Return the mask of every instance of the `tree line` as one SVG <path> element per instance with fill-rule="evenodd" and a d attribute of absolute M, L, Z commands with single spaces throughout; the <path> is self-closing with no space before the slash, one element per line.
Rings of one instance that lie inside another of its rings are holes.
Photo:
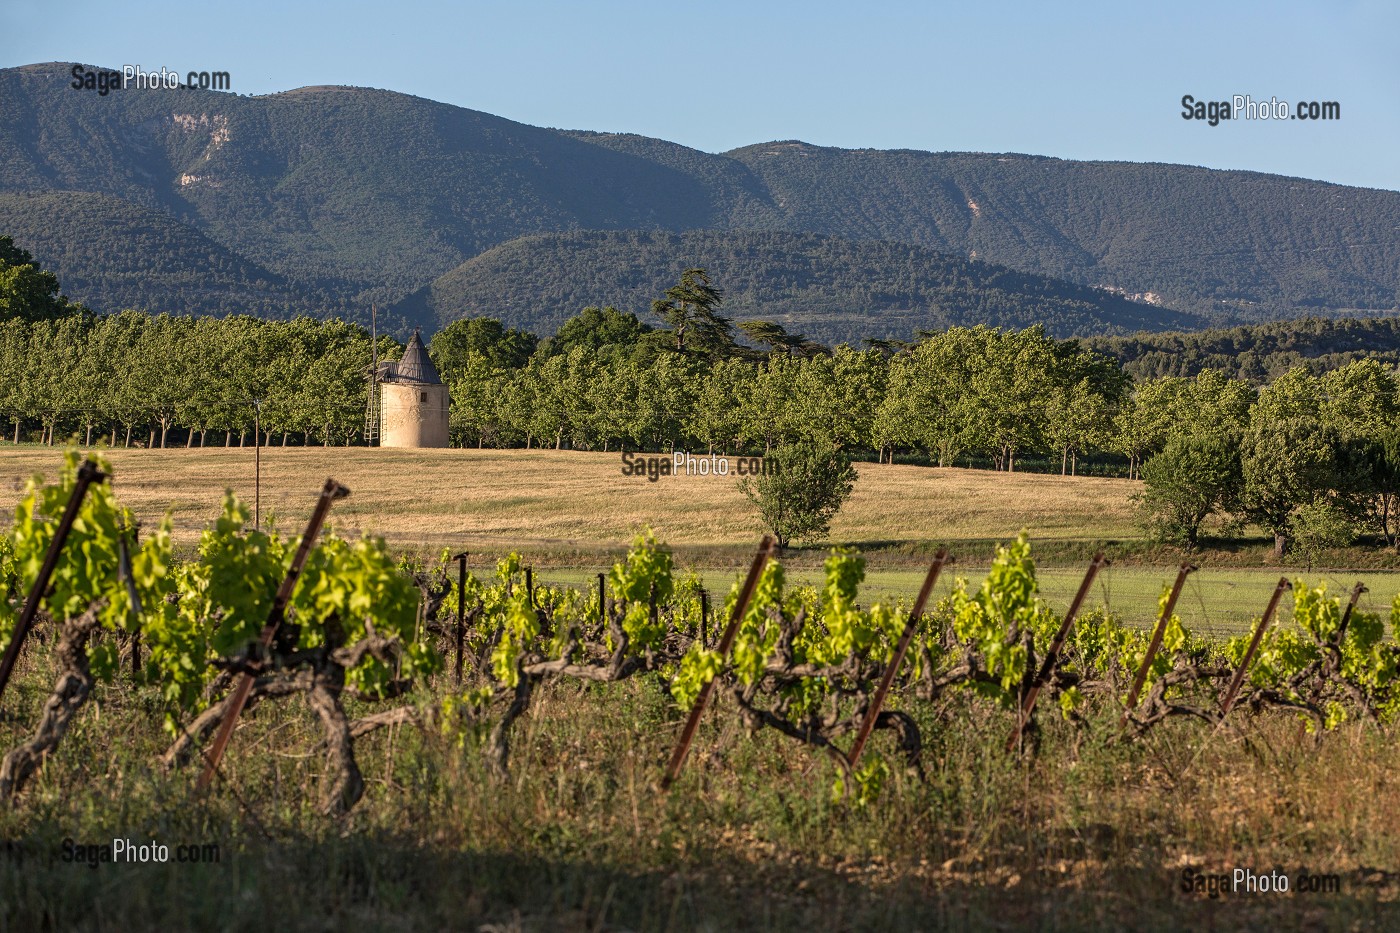
<path fill-rule="evenodd" d="M 153 315 L 128 311 L 106 317 L 81 312 L 54 319 L 27 321 L 18 317 L 0 321 L 0 417 L 7 421 L 12 442 L 34 439 L 49 443 L 75 436 L 87 445 L 103 439 L 113 446 L 147 445 L 164 447 L 173 441 L 188 446 L 249 443 L 255 426 L 265 433 L 265 445 L 294 436 L 300 443 L 347 444 L 363 437 L 367 396 L 365 376 L 371 354 L 370 335 L 362 328 L 336 320 L 268 321 L 241 315 L 222 319 Z M 393 353 L 395 342 L 385 339 L 383 352 Z"/>
<path fill-rule="evenodd" d="M 486 318 L 460 319 L 433 336 L 428 349 L 451 392 L 450 434 L 456 446 L 752 453 L 795 444 L 818 444 L 850 457 L 992 467 L 1011 472 L 1031 456 L 1073 475 L 1086 455 L 1117 464 L 1121 473 L 1144 479 L 1143 519 L 1162 536 L 1194 547 L 1209 521 L 1252 522 L 1272 533 L 1280 555 L 1290 541 L 1315 550 L 1369 530 L 1394 546 L 1400 539 L 1400 386 L 1394 369 L 1374 359 L 1353 360 L 1319 376 L 1300 364 L 1264 387 L 1212 370 L 1133 381 L 1121 363 L 1074 340 L 1055 340 L 1037 326 L 1020 331 L 954 327 L 907 344 L 828 348 L 769 320 L 735 323 L 720 312 L 723 295 L 702 269 L 691 269 L 652 306 L 653 325 L 613 308 L 586 308 L 545 340 Z M 100 317 L 58 296 L 56 282 L 10 244 L 0 245 L 0 409 L 15 442 L 77 437 L 85 443 L 205 446 L 245 442 L 256 425 L 265 443 L 363 443 L 372 339 L 363 328 L 337 320 L 179 317 L 128 312 Z M 391 360 L 403 347 L 386 336 L 377 351 Z"/>

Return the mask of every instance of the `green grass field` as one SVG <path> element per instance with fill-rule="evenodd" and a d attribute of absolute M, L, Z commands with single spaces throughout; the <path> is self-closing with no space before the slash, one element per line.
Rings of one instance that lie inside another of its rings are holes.
<path fill-rule="evenodd" d="M 1277 571 L 1230 568 L 1198 571 L 1189 576 L 1175 610 L 1186 626 L 1200 632 L 1233 633 L 1243 630 L 1262 613 L 1281 575 L 1315 586 L 1324 583 L 1333 594 L 1346 594 L 1358 580 L 1369 587 L 1358 605 L 1364 610 L 1386 615 L 1400 590 L 1400 574 L 1389 572 L 1340 573 L 1332 571 L 1306 572 L 1300 568 L 1282 575 Z M 1099 574 L 1085 604 L 1085 611 L 1104 607 L 1127 622 L 1147 628 L 1154 622 L 1162 589 L 1175 581 L 1175 568 L 1110 567 Z M 868 600 L 880 599 L 912 601 L 923 580 L 924 571 L 910 570 L 869 571 L 862 593 Z M 1061 612 L 1069 605 L 1083 578 L 1083 570 L 1055 567 L 1037 570 L 1042 596 Z M 554 569 L 541 573 L 540 580 L 587 587 L 595 578 L 588 571 Z M 710 570 L 701 574 L 706 587 L 724 592 L 741 574 Z M 789 576 L 790 583 L 820 587 L 821 574 L 814 568 L 802 568 Z M 954 566 L 940 580 L 933 594 L 936 599 L 949 593 L 959 572 Z M 984 571 L 979 568 L 962 574 L 972 589 L 980 584 Z"/>

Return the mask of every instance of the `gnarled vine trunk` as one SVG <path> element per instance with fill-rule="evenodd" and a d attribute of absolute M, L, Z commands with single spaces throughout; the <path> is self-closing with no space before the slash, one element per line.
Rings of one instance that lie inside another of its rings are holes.
<path fill-rule="evenodd" d="M 82 616 L 62 623 L 56 654 L 60 672 L 33 737 L 10 751 L 0 765 L 0 799 L 8 799 L 20 791 L 42 764 L 46 757 L 57 749 L 73 717 L 86 701 L 93 685 L 87 653 L 88 638 L 98 625 L 98 615 L 106 602 L 93 603 Z"/>

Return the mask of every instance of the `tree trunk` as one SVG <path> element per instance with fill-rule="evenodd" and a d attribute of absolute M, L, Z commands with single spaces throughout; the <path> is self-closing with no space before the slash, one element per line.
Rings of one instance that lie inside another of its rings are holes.
<path fill-rule="evenodd" d="M 1275 542 L 1274 544 L 1273 557 L 1277 560 L 1282 560 L 1285 556 L 1287 544 L 1287 537 L 1283 534 L 1275 532 L 1274 537 Z"/>
<path fill-rule="evenodd" d="M 21 423 L 19 419 L 14 419 L 14 430 L 13 441 L 14 445 L 18 446 L 19 442 L 20 429 Z"/>
<path fill-rule="evenodd" d="M 161 421 L 160 444 L 161 449 L 165 449 L 169 423 L 168 420 L 163 418 Z"/>
<path fill-rule="evenodd" d="M 1397 535 L 1392 534 L 1390 517 L 1392 496 L 1388 493 L 1383 493 L 1381 497 L 1383 506 L 1382 521 L 1382 528 L 1383 536 L 1388 545 L 1394 548 L 1397 544 Z"/>
<path fill-rule="evenodd" d="M 86 427 L 86 434 L 85 447 L 91 447 L 92 439 L 92 431 L 93 425 L 89 422 Z"/>
<path fill-rule="evenodd" d="M 132 425 L 128 424 L 126 427 L 124 445 L 125 448 L 129 448 L 132 428 Z"/>
<path fill-rule="evenodd" d="M 1062 471 L 1061 475 L 1064 476 L 1068 474 L 1068 459 L 1069 455 L 1067 447 L 1066 449 L 1062 449 Z"/>
<path fill-rule="evenodd" d="M 115 448 L 117 443 L 117 430 L 115 426 L 113 426 L 111 435 L 111 439 L 110 446 Z"/>

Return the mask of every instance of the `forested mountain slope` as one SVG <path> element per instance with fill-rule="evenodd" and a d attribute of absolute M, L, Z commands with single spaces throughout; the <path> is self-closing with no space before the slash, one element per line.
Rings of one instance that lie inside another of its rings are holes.
<path fill-rule="evenodd" d="M 963 260 L 916 246 L 885 241 L 856 241 L 810 234 L 697 232 L 678 234 L 652 232 L 584 232 L 523 238 L 501 245 L 460 265 L 397 309 L 416 320 L 430 315 L 444 323 L 466 316 L 495 316 L 508 325 L 548 335 L 582 307 L 612 305 L 649 321 L 651 303 L 690 266 L 704 267 L 725 293 L 723 312 L 738 319 L 768 319 L 822 342 L 859 344 L 863 338 L 910 340 L 917 331 L 983 323 L 1017 330 L 1040 323 L 1057 336 L 1110 334 L 1200 326 L 1195 317 L 1131 301 L 1110 292 L 974 261 Z"/>
<path fill-rule="evenodd" d="M 167 217 L 202 234 L 178 260 L 196 271 L 231 263 L 246 268 L 228 281 L 235 294 L 263 270 L 291 290 L 362 317 L 371 302 L 397 302 L 485 251 L 525 236 L 586 230 L 775 232 L 808 233 L 859 241 L 890 241 L 1141 296 L 1149 303 L 1236 324 L 1310 312 L 1394 310 L 1400 290 L 1400 193 L 1259 174 L 1170 165 L 1071 161 L 1025 155 L 831 149 L 791 141 L 764 143 L 717 155 L 630 134 L 552 130 L 385 90 L 317 86 L 259 97 L 186 89 L 99 93 L 74 89 L 69 62 L 0 69 L 0 193 L 72 198 L 100 194 Z M 135 298 L 89 258 L 66 255 L 31 224 L 15 240 L 90 292 L 78 296 L 98 308 L 163 305 L 157 285 Z M 212 303 L 217 307 L 264 300 L 252 294 Z"/>

